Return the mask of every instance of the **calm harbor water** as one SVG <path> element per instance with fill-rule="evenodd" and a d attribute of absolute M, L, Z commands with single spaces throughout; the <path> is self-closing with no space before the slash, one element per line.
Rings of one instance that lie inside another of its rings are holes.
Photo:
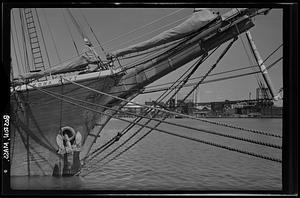
<path fill-rule="evenodd" d="M 34 176 L 30 177 L 22 176 L 15 176 L 11 177 L 11 189 L 48 189 L 63 190 L 67 189 L 74 190 L 185 190 L 207 191 L 214 190 L 281 190 L 282 186 L 282 163 L 275 162 L 227 150 L 209 145 L 184 139 L 155 131 L 152 131 L 146 138 L 114 160 L 104 165 L 108 158 L 102 162 L 96 162 L 102 157 L 125 140 L 127 134 L 117 143 L 92 162 L 97 165 L 89 168 L 92 172 L 85 176 L 57 178 L 50 176 Z M 282 153 L 280 149 L 272 148 L 232 139 L 167 125 L 162 123 L 159 128 L 185 135 L 191 137 L 267 156 L 282 159 Z M 179 123 L 190 126 L 213 130 L 222 133 L 279 145 L 282 145 L 282 139 L 268 136 L 260 135 L 222 127 L 192 120 L 184 119 L 169 119 L 168 121 Z M 212 120 L 232 124 L 247 128 L 256 129 L 282 135 L 282 119 L 233 119 L 221 118 Z M 101 137 L 97 144 L 102 144 L 124 128 L 128 124 L 117 120 L 112 120 L 103 132 Z M 148 130 L 143 130 L 134 140 L 138 138 Z M 139 129 L 137 125 L 134 129 Z M 126 146 L 120 150 L 125 150 Z M 129 135 L 136 131 L 133 130 Z M 92 169 L 98 167 L 95 171 Z M 155 125 L 150 123 L 151 126 Z"/>

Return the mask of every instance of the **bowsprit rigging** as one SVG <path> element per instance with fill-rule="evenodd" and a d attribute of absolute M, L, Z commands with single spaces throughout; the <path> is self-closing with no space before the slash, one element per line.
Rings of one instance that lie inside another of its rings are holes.
<path fill-rule="evenodd" d="M 174 133 L 157 128 L 157 126 L 151 127 L 146 124 L 142 124 L 135 121 L 134 122 L 113 116 L 115 118 L 126 122 L 133 123 L 136 125 L 143 127 L 160 132 L 165 133 L 186 139 L 206 144 L 237 152 L 246 154 L 268 160 L 281 163 L 282 161 L 279 159 L 274 158 L 242 150 L 235 148 L 218 144 L 215 143 L 197 139 Z M 159 124 L 163 122 L 171 125 L 183 127 L 187 129 L 192 129 L 201 132 L 222 136 L 229 138 L 232 138 L 260 145 L 278 149 L 282 149 L 281 145 L 276 145 L 249 139 L 237 137 L 216 132 L 203 129 L 195 128 L 178 124 L 156 119 L 138 115 L 134 115 L 137 117 L 147 119 L 150 121 L 157 121 Z M 115 142 L 119 141 L 119 139 L 125 134 L 119 133 L 117 135 L 106 143 L 106 145 L 101 146 L 98 150 L 102 151 L 109 147 Z M 73 100 L 78 101 L 72 97 L 68 99 L 64 99 L 64 101 L 68 102 L 76 106 L 77 105 L 83 108 L 88 108 L 71 101 Z M 264 132 L 259 134 L 275 137 L 282 137 Z M 102 114 L 109 115 L 102 112 L 98 112 L 92 109 L 89 110 Z M 113 152 L 106 156 L 95 163 L 98 164 L 98 162 L 103 160 Z M 50 93 L 43 90 L 39 90 L 45 93 L 51 95 L 54 93 Z M 150 132 L 144 134 L 140 140 L 150 133 Z M 95 157 L 96 151 L 90 154 Z M 55 93 L 54 97 L 63 97 L 56 94 Z M 128 138 L 125 142 L 126 143 L 132 138 Z M 94 171 L 89 170 L 88 174 Z M 87 175 L 87 173 L 83 173 L 83 176 Z M 84 101 L 79 101 L 80 102 L 87 103 Z M 249 132 L 253 132 L 251 129 Z M 136 132 L 132 137 L 136 135 Z M 120 146 L 125 145 L 121 144 Z M 141 130 L 137 131 L 138 132 Z"/>
<path fill-rule="evenodd" d="M 212 71 L 219 65 L 221 60 L 229 51 L 231 47 L 242 33 L 247 32 L 258 65 L 273 99 L 277 99 L 273 86 L 269 78 L 262 60 L 255 47 L 249 31 L 254 25 L 252 18 L 269 10 L 267 9 L 234 9 L 221 16 L 206 9 L 198 9 L 192 16 L 173 28 L 165 31 L 150 39 L 115 51 L 106 51 L 102 45 L 109 42 L 101 43 L 82 11 L 81 14 L 98 46 L 93 45 L 88 35 L 70 10 L 66 10 L 72 22 L 84 43 L 84 48 L 80 54 L 79 47 L 75 41 L 75 37 L 68 24 L 67 28 L 77 55 L 74 59 L 64 62 L 60 58 L 51 30 L 50 34 L 60 63 L 56 68 L 50 62 L 46 44 L 42 45 L 39 41 L 45 41 L 44 34 L 38 34 L 37 30 L 42 29 L 41 20 L 34 21 L 33 9 L 29 8 L 19 15 L 23 34 L 27 31 L 28 41 L 23 37 L 23 48 L 30 51 L 24 50 L 23 64 L 20 52 L 17 58 L 18 34 L 12 34 L 13 47 L 17 62 L 19 75 L 12 83 L 11 96 L 14 137 L 18 134 L 27 151 L 27 171 L 22 174 L 33 175 L 40 173 L 44 175 L 63 176 L 78 175 L 85 176 L 120 156 L 154 131 L 196 142 L 266 160 L 281 163 L 282 159 L 234 147 L 160 128 L 162 124 L 182 129 L 224 138 L 274 149 L 281 150 L 283 146 L 262 140 L 257 140 L 254 135 L 264 136 L 281 140 L 282 136 L 276 133 L 257 130 L 197 117 L 177 112 L 167 106 L 154 107 L 133 102 L 134 98 L 145 91 L 145 87 L 168 74 L 192 61 L 197 60 L 188 69 L 159 96 L 155 102 L 160 105 L 162 101 L 170 102 L 180 90 L 189 85 L 189 80 L 196 80 L 193 89 L 188 92 L 179 104 L 180 105 L 200 86 L 205 83 L 207 77 L 213 75 Z M 179 116 L 212 125 L 222 126 L 230 130 L 240 131 L 238 135 L 198 127 L 188 126 L 166 120 L 169 115 Z M 107 124 L 113 118 L 129 124 L 99 147 L 96 142 Z M 203 68 L 199 67 L 222 45 L 228 42 L 228 44 L 212 66 L 200 77 L 191 77 Z M 122 112 L 122 107 L 129 103 L 143 106 L 146 110 L 141 116 L 134 113 L 124 112 L 131 116 L 135 116 L 135 120 L 129 120 L 118 117 L 118 113 Z M 143 26 L 145 27 L 181 11 L 180 9 Z M 40 155 L 35 147 L 47 150 L 49 159 Z M 97 46 L 101 48 L 104 57 L 100 57 L 96 51 Z M 27 73 L 21 73 L 20 64 L 26 68 Z M 242 133 L 249 134 L 249 138 L 241 137 Z M 46 57 L 48 57 L 48 67 L 46 67 Z M 143 29 L 139 27 L 131 32 Z M 63 20 L 67 23 L 66 15 Z M 35 15 L 39 14 L 35 8 Z M 30 163 L 30 156 L 34 164 Z M 38 169 L 33 168 L 35 164 Z M 163 115 L 161 119 L 157 117 Z"/>
<path fill-rule="evenodd" d="M 254 72 L 249 72 L 240 74 L 232 75 L 233 76 L 222 77 L 210 80 L 204 80 L 202 84 L 220 81 L 236 78 L 243 77 L 249 75 L 259 74 L 262 72 L 260 71 L 252 71 Z M 147 86 L 145 90 L 142 92 L 145 94 L 155 92 L 160 92 L 169 89 L 173 89 L 168 86 L 164 87 L 160 87 L 162 86 L 171 84 L 174 82 L 166 82 L 168 83 L 158 84 L 160 85 Z M 214 73 L 207 76 L 215 76 L 223 74 L 230 73 L 234 72 L 249 69 L 256 68 L 259 66 L 257 65 L 251 65 L 253 66 L 248 66 L 230 70 L 217 73 Z M 273 62 L 268 66 L 265 68 L 268 70 L 272 68 L 274 66 L 280 61 L 282 60 L 282 57 L 279 58 Z M 281 47 L 282 47 L 282 43 L 280 46 L 271 53 L 270 54 L 264 61 L 263 63 L 275 52 Z M 190 83 L 185 85 L 185 87 L 194 86 L 195 86 L 195 83 L 193 82 Z M 196 80 L 203 77 L 204 76 L 198 76 L 200 77 L 195 77 L 190 79 L 189 81 Z M 283 98 L 281 97 L 280 97 L 281 99 Z"/>

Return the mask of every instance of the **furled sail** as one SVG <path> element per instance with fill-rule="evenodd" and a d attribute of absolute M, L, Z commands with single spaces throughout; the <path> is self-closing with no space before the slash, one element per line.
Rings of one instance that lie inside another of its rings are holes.
<path fill-rule="evenodd" d="M 50 74 L 52 74 L 52 75 L 66 72 L 70 72 L 74 71 L 81 70 L 85 69 L 88 64 L 93 63 L 93 60 L 89 57 L 85 55 L 79 56 L 72 60 L 61 64 L 61 65 L 42 71 L 34 73 L 27 73 L 19 75 L 18 78 L 19 79 L 38 78 L 46 76 Z"/>
<path fill-rule="evenodd" d="M 179 25 L 173 28 L 163 32 L 160 34 L 148 40 L 128 47 L 115 51 L 110 54 L 110 56 L 123 56 L 128 54 L 142 51 L 164 44 L 180 39 L 198 30 L 202 27 L 204 26 L 210 21 L 216 18 L 218 15 L 213 13 L 209 8 L 198 8 L 196 13 L 195 11 L 192 16 L 188 19 Z"/>

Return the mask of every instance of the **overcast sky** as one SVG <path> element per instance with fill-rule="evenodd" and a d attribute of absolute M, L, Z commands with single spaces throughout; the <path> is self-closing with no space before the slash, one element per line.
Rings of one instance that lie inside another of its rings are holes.
<path fill-rule="evenodd" d="M 123 8 L 119 9 L 113 8 L 90 8 L 88 9 L 71 9 L 73 14 L 81 24 L 84 29 L 88 34 L 92 38 L 89 28 L 85 21 L 83 16 L 85 16 L 89 24 L 106 50 L 109 51 L 127 46 L 150 38 L 165 30 L 173 27 L 179 24 L 186 17 L 192 14 L 193 8 L 187 8 L 183 9 L 179 8 Z M 44 38 L 47 45 L 49 56 L 52 64 L 59 64 L 59 59 L 66 60 L 77 55 L 72 43 L 72 38 L 67 27 L 69 26 L 75 41 L 78 45 L 80 51 L 84 48 L 83 43 L 81 38 L 75 27 L 67 15 L 67 22 L 63 19 L 62 9 L 55 8 L 49 9 L 38 9 L 41 24 L 44 31 Z M 244 99 L 248 99 L 251 91 L 251 98 L 256 98 L 255 90 L 258 86 L 255 76 L 251 75 L 240 78 L 233 79 L 206 84 L 200 86 L 198 94 L 198 102 L 218 101 Z M 264 59 L 283 42 L 282 33 L 282 9 L 272 9 L 268 15 L 264 16 L 257 16 L 254 20 L 255 25 L 250 31 L 257 47 L 263 59 Z M 243 41 L 246 46 L 249 54 L 249 48 L 244 33 L 234 44 L 213 72 L 216 73 L 248 66 L 253 65 L 255 59 L 249 60 L 243 46 Z M 283 86 L 282 77 L 282 60 L 268 71 L 271 78 L 276 91 L 277 91 Z M 226 43 L 216 54 L 201 66 L 193 77 L 202 75 L 212 65 L 226 45 Z M 184 72 L 190 64 L 189 64 L 176 71 L 151 85 L 155 85 L 176 80 L 178 76 Z M 134 101 L 139 102 L 154 100 L 160 93 L 139 95 Z M 282 47 L 278 51 L 265 62 L 267 66 L 282 56 Z M 15 54 L 12 47 L 12 63 L 14 67 L 14 72 L 17 73 Z M 18 27 L 19 19 L 18 10 L 14 9 L 12 11 L 15 17 L 15 21 Z M 188 89 L 184 89 L 179 95 L 179 98 L 184 96 Z M 224 13 L 230 9 L 212 9 Z M 57 57 L 53 43 L 55 43 L 59 56 Z M 151 23 L 164 16 L 168 16 L 162 20 Z M 19 38 L 20 39 L 21 28 L 17 28 Z M 253 71 L 246 69 L 243 73 Z M 139 28 L 137 31 L 132 32 L 130 31 Z M 275 103 L 281 106 L 282 102 Z M 150 24 L 150 25 L 143 28 L 140 27 Z M 92 40 L 95 45 L 97 45 L 96 41 Z M 218 76 L 220 77 L 229 76 L 227 75 Z M 14 34 L 15 42 L 17 37 Z M 208 80 L 216 78 L 210 77 Z M 100 54 L 100 48 L 97 49 Z M 122 37 L 118 36 L 125 35 Z"/>

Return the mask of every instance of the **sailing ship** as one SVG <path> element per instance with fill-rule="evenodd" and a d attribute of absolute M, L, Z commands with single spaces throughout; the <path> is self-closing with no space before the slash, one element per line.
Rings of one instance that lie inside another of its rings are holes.
<path fill-rule="evenodd" d="M 11 102 L 12 132 L 13 136 L 20 136 L 13 143 L 11 150 L 14 155 L 12 161 L 15 159 L 26 158 L 25 165 L 12 162 L 10 175 L 80 175 L 82 166 L 86 164 L 88 158 L 98 149 L 93 147 L 107 123 L 114 117 L 121 108 L 142 92 L 145 87 L 199 57 L 198 66 L 203 62 L 210 52 L 230 40 L 229 48 L 239 35 L 246 32 L 251 40 L 249 31 L 254 25 L 252 18 L 260 14 L 267 14 L 270 9 L 247 8 L 233 9 L 222 15 L 205 8 L 196 9 L 187 20 L 173 28 L 165 31 L 150 39 L 112 52 L 105 52 L 105 57 L 100 57 L 96 52 L 89 38 L 82 32 L 82 38 L 86 45 L 86 50 L 71 60 L 54 67 L 45 67 L 45 62 L 41 48 L 42 35 L 37 33 L 39 21 L 34 21 L 34 8 L 23 8 L 19 12 L 23 27 L 22 31 L 27 38 L 25 50 L 27 49 L 27 72 L 11 78 Z M 276 97 L 273 87 L 263 64 L 259 62 L 272 97 Z M 22 142 L 27 150 L 19 151 L 13 151 L 14 147 Z M 173 113 L 177 116 L 188 117 L 168 109 L 162 109 L 167 113 Z M 76 20 L 69 11 L 70 16 L 77 27 Z M 118 140 L 122 135 L 118 132 L 114 140 Z M 147 106 L 147 108 L 154 110 L 159 109 Z"/>

